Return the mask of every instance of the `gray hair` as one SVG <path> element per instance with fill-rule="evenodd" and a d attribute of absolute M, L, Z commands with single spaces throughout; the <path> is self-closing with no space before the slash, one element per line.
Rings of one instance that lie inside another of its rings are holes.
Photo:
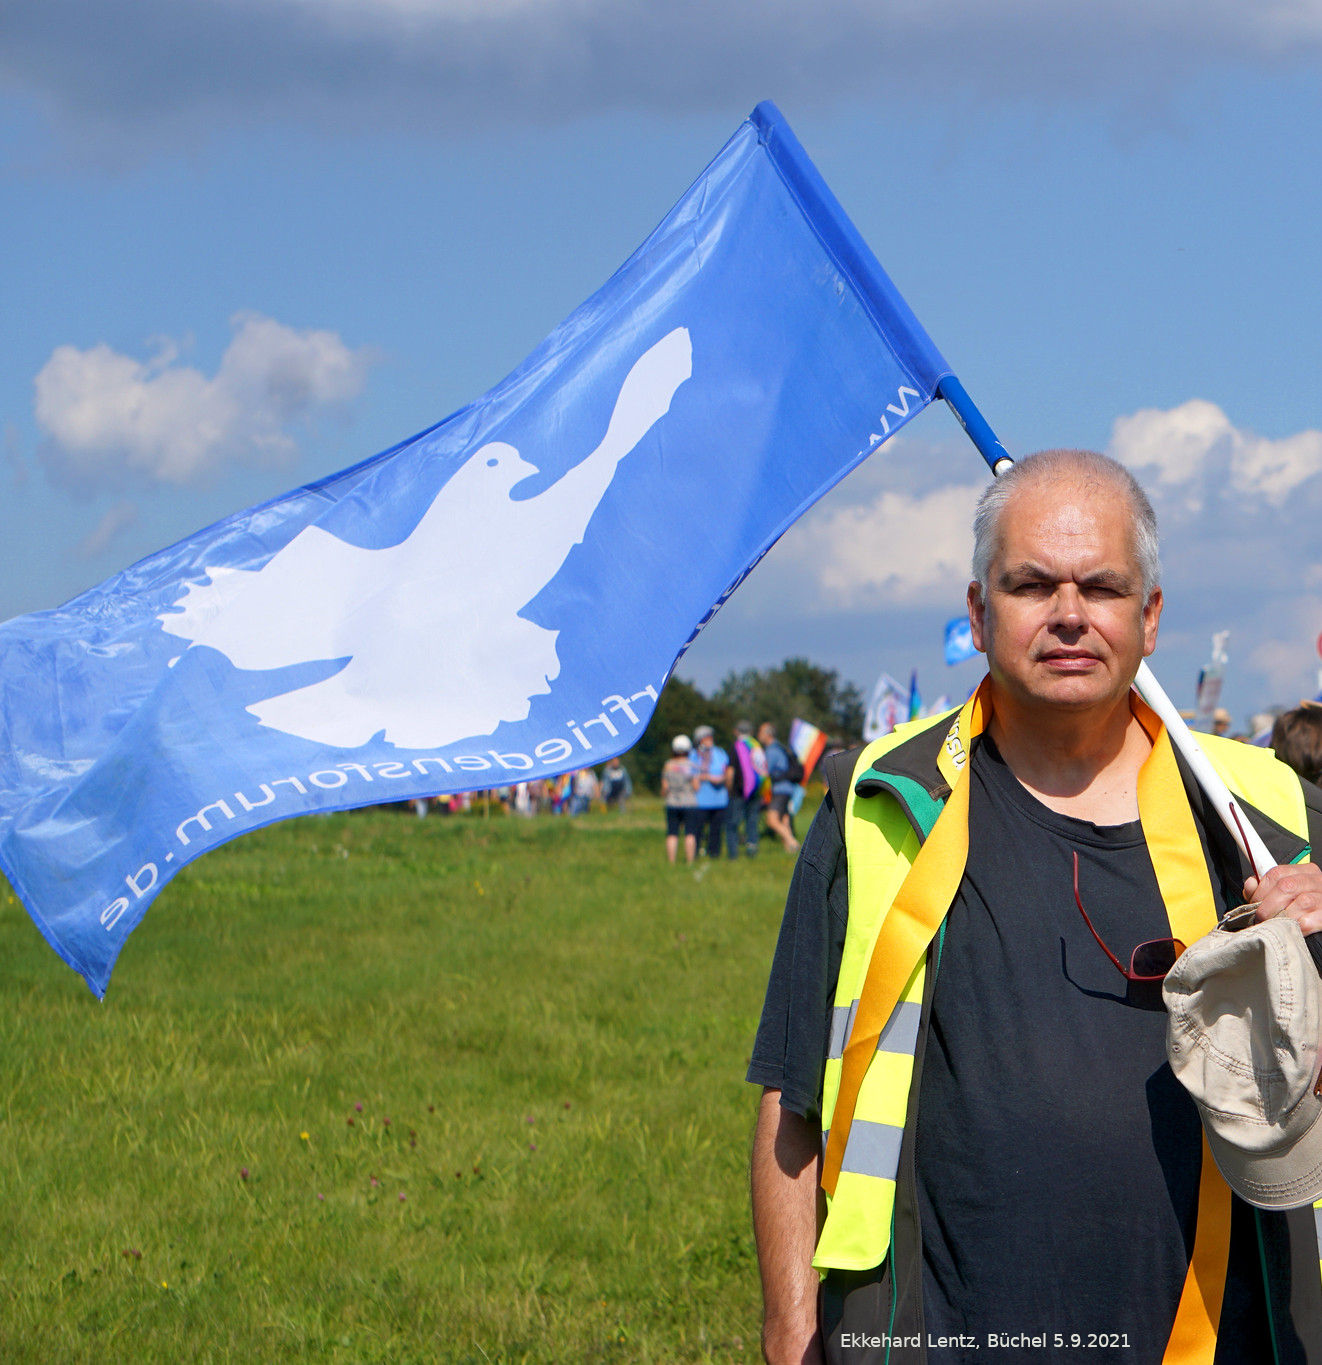
<path fill-rule="evenodd" d="M 1070 449 L 1053 449 L 1023 457 L 993 481 L 981 495 L 974 517 L 973 577 L 986 593 L 991 563 L 998 547 L 1000 518 L 1018 488 L 1030 480 L 1049 479 L 1080 484 L 1089 489 L 1105 484 L 1122 491 L 1130 503 L 1135 555 L 1141 575 L 1144 600 L 1148 598 L 1160 579 L 1159 542 L 1155 512 L 1144 490 L 1127 468 L 1109 457 L 1093 451 Z"/>

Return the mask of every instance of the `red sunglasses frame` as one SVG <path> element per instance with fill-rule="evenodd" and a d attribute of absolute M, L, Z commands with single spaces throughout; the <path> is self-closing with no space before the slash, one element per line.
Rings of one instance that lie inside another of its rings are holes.
<path fill-rule="evenodd" d="M 1127 970 L 1119 959 L 1111 950 L 1094 927 L 1082 903 L 1079 884 L 1079 859 L 1077 851 L 1073 851 L 1073 888 L 1076 904 L 1092 936 L 1112 963 L 1127 981 L 1139 983 L 1162 982 L 1170 967 L 1158 973 L 1144 973 L 1136 970 L 1139 954 L 1160 945 L 1169 945 L 1173 950 L 1170 957 L 1171 966 L 1186 949 L 1186 945 L 1173 937 L 1146 941 L 1137 945 L 1131 955 L 1130 966 Z"/>

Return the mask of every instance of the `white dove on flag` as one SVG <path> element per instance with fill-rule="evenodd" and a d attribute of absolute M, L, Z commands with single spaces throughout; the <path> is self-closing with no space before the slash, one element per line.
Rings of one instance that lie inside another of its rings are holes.
<path fill-rule="evenodd" d="M 265 726 L 330 746 L 357 748 L 380 734 L 399 747 L 426 748 L 493 732 L 500 723 L 526 720 L 534 696 L 547 694 L 560 669 L 557 634 L 518 615 L 554 577 L 586 531 L 621 462 L 668 411 L 675 392 L 692 371 L 690 333 L 680 326 L 644 352 L 623 380 L 604 438 L 593 452 L 537 496 L 515 501 L 510 490 L 537 470 L 511 445 L 499 441 L 480 446 L 439 491 L 411 535 L 386 549 L 359 548 L 315 526 L 307 526 L 258 570 L 207 568 L 209 584 L 192 584 L 160 620 L 165 632 L 221 652 L 240 670 L 268 670 L 317 661 L 348 660 L 334 676 L 248 706 Z"/>

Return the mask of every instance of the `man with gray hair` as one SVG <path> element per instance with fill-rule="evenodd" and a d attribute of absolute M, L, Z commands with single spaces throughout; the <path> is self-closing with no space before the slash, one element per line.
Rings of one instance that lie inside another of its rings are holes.
<path fill-rule="evenodd" d="M 1162 608 L 1155 518 L 1146 495 L 1123 466 L 1090 451 L 1049 451 L 1021 460 L 987 490 L 976 513 L 974 571 L 967 595 L 973 642 L 987 656 L 988 676 L 958 713 L 916 721 L 826 767 L 831 790 L 800 851 L 747 1079 L 764 1087 L 753 1154 L 754 1219 L 765 1304 L 763 1347 L 767 1361 L 953 1365 L 992 1349 L 1017 1362 L 1073 1358 L 1203 1362 L 1322 1361 L 1322 1285 L 1314 1210 L 1262 1213 L 1233 1198 L 1207 1155 L 1197 1108 L 1167 1066 L 1160 983 L 1177 956 L 1243 899 L 1255 902 L 1258 918 L 1288 915 L 1307 933 L 1322 930 L 1322 869 L 1305 860 L 1322 833 L 1322 797 L 1264 751 L 1207 738 L 1207 752 L 1280 864 L 1258 878 L 1211 815 L 1158 717 L 1130 690 L 1141 660 L 1154 650 Z"/>

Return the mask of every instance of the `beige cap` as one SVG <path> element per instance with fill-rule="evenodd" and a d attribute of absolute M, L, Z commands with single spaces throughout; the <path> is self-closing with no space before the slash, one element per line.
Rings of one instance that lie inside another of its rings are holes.
<path fill-rule="evenodd" d="M 1172 1070 L 1198 1104 L 1212 1155 L 1230 1187 L 1252 1205 L 1280 1209 L 1307 1205 L 1322 1196 L 1322 1098 L 1316 1093 L 1322 1037 L 1322 981 L 1296 920 L 1278 916 L 1259 923 L 1252 906 L 1230 912 L 1217 928 L 1190 947 L 1178 960 L 1164 981 L 1163 994 L 1169 1014 L 1167 1052 Z"/>

